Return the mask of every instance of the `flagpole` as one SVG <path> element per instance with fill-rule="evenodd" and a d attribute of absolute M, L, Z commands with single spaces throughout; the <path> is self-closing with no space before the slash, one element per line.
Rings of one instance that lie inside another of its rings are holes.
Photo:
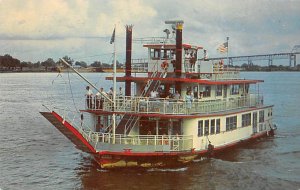
<path fill-rule="evenodd" d="M 229 66 L 229 55 L 228 57 L 229 51 L 229 37 L 227 37 L 227 66 Z"/>
<path fill-rule="evenodd" d="M 116 30 L 116 24 L 115 24 L 113 37 L 114 39 L 114 54 L 113 71 L 113 110 L 115 113 L 116 105 L 116 34 L 115 36 Z M 114 112 L 113 115 L 113 144 L 115 144 L 115 139 L 116 133 L 115 135 L 116 127 L 116 116 Z"/>

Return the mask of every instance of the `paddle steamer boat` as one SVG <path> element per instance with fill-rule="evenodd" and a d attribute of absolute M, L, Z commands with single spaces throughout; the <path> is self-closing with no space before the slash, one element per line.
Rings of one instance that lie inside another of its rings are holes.
<path fill-rule="evenodd" d="M 183 21 L 169 21 L 165 22 L 174 26 L 174 38 L 169 38 L 169 31 L 166 38 L 152 38 L 143 45 L 148 51 L 148 59 L 131 59 L 133 25 L 126 25 L 126 62 L 125 75 L 121 77 L 109 77 L 105 79 L 125 83 L 125 93 L 109 95 L 98 91 L 98 96 L 86 100 L 86 107 L 81 110 L 81 118 L 77 120 L 69 119 L 66 114 L 54 109 L 40 113 L 46 118 L 60 131 L 75 144 L 77 148 L 92 155 L 102 168 L 135 167 L 177 167 L 191 162 L 196 158 L 210 156 L 246 141 L 274 134 L 272 119 L 272 105 L 264 105 L 262 95 L 259 91 L 259 84 L 262 80 L 240 79 L 240 71 L 223 64 L 223 60 L 215 61 L 208 60 L 201 54 L 203 47 L 182 43 Z M 133 75 L 134 72 L 144 72 L 144 75 Z"/>

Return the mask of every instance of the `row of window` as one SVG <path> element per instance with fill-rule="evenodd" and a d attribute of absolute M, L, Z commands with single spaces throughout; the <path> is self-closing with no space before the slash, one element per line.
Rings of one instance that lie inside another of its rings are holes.
<path fill-rule="evenodd" d="M 200 136 L 212 134 L 216 134 L 220 133 L 220 119 L 213 119 L 209 120 L 209 119 L 207 120 L 199 120 L 198 123 L 198 136 Z"/>
<path fill-rule="evenodd" d="M 230 93 L 231 95 L 235 95 L 239 94 L 240 85 L 231 85 L 231 89 Z M 210 97 L 211 95 L 211 86 L 204 86 L 203 97 Z M 217 85 L 216 88 L 216 96 L 222 96 L 223 94 L 223 86 L 221 85 Z M 245 89 L 246 91 L 246 93 L 248 93 L 249 85 L 246 85 Z"/>
<path fill-rule="evenodd" d="M 220 119 L 210 119 L 205 120 L 199 120 L 198 123 L 198 135 L 199 137 L 204 135 L 215 134 L 221 133 L 220 132 Z M 226 117 L 226 131 L 229 131 L 237 129 L 237 116 L 233 116 L 229 117 Z M 247 114 L 242 114 L 242 122 L 241 127 L 246 127 L 251 125 L 251 113 L 245 113 Z M 262 111 L 259 111 L 259 123 L 263 123 L 264 121 L 264 110 L 260 110 Z M 257 114 L 256 112 L 253 114 Z M 258 117 L 253 117 L 256 118 Z"/>

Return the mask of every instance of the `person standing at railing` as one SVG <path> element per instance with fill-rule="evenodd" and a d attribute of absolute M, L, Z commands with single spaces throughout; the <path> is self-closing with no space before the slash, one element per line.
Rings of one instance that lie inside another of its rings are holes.
<path fill-rule="evenodd" d="M 103 109 L 104 97 L 103 98 L 102 94 L 106 94 L 103 89 L 104 88 L 100 88 L 99 91 L 101 92 L 97 92 L 95 96 L 95 104 L 96 104 L 95 108 L 97 109 L 101 109 L 101 110 Z"/>
<path fill-rule="evenodd" d="M 89 109 L 93 107 L 93 103 L 92 100 L 93 93 L 89 86 L 86 86 L 86 95 L 85 93 L 86 98 L 87 108 Z"/>
<path fill-rule="evenodd" d="M 173 97 L 174 99 L 178 101 L 179 100 L 181 99 L 181 96 L 178 91 L 176 91 Z"/>
<path fill-rule="evenodd" d="M 95 94 L 94 101 L 95 105 L 95 109 L 100 109 L 100 106 L 101 102 L 100 104 L 101 100 L 101 94 L 102 93 L 98 92 Z M 100 88 L 99 91 L 102 91 L 100 90 L 104 88 Z"/>
<path fill-rule="evenodd" d="M 119 89 L 118 96 L 122 97 L 123 96 L 123 92 L 122 87 L 119 87 Z"/>
<path fill-rule="evenodd" d="M 113 88 L 111 87 L 109 91 L 106 93 L 108 94 L 111 99 L 113 95 Z"/>
<path fill-rule="evenodd" d="M 117 98 L 119 102 L 119 106 L 122 107 L 123 105 L 123 100 L 124 102 L 123 97 L 124 99 L 123 94 L 123 92 L 122 87 L 119 87 L 119 91 L 117 95 L 118 95 L 118 98 Z"/>
<path fill-rule="evenodd" d="M 192 104 L 193 98 L 191 94 L 191 90 L 190 92 L 189 90 L 185 98 L 186 103 L 186 107 L 188 110 L 186 111 L 190 112 L 188 111 L 192 108 Z"/>

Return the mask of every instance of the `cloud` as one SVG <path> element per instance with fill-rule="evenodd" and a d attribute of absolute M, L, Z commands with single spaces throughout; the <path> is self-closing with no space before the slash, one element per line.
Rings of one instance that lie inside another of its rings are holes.
<path fill-rule="evenodd" d="M 108 42 L 115 24 L 117 24 L 118 49 L 120 54 L 124 52 L 125 34 L 124 24 L 134 24 L 133 37 L 155 36 L 164 36 L 162 30 L 167 26 L 163 24 L 165 20 L 181 19 L 185 21 L 183 34 L 185 42 L 201 45 L 208 49 L 211 56 L 218 56 L 216 48 L 219 44 L 225 41 L 226 37 L 230 36 L 230 55 L 243 55 L 289 51 L 293 46 L 300 43 L 298 35 L 300 28 L 300 1 L 260 1 L 216 0 L 192 0 L 188 1 L 176 0 L 171 1 L 113 0 L 50 0 L 0 0 L 0 38 L 1 52 L 15 55 L 23 59 L 36 61 L 50 57 L 58 58 L 62 54 L 71 54 L 75 57 L 83 57 L 87 60 L 91 60 L 90 56 L 95 54 L 104 54 L 111 50 Z M 134 51 L 141 52 L 141 48 L 134 47 Z"/>

